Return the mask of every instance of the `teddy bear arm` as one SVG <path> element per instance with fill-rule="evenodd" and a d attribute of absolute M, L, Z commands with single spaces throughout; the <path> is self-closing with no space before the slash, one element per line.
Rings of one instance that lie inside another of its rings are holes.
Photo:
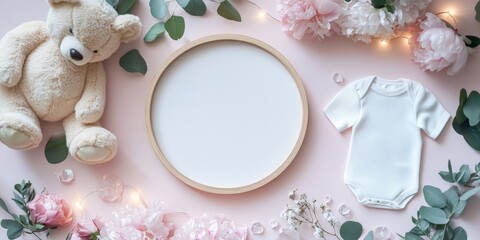
<path fill-rule="evenodd" d="M 13 87 L 19 82 L 22 75 L 22 71 L 25 60 L 30 53 L 42 43 L 48 39 L 48 32 L 46 23 L 42 22 L 27 22 L 8 32 L 0 41 L 0 84 L 9 87 Z"/>
<path fill-rule="evenodd" d="M 86 84 L 81 99 L 77 103 L 75 109 L 75 117 L 83 123 L 93 123 L 99 121 L 103 113 L 105 104 L 106 92 L 106 76 L 105 72 L 103 68 L 103 64 L 99 62 L 90 64 L 87 73 L 86 80 Z"/>

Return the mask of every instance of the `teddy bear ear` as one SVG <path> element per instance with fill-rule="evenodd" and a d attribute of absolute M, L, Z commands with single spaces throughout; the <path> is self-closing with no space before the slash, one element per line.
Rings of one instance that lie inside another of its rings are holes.
<path fill-rule="evenodd" d="M 48 3 L 52 6 L 53 6 L 60 3 L 69 3 L 74 4 L 79 2 L 79 0 L 48 0 Z"/>
<path fill-rule="evenodd" d="M 142 25 L 140 21 L 139 17 L 129 14 L 124 14 L 126 15 L 121 15 L 117 17 L 113 24 L 113 26 L 114 30 L 119 32 L 121 35 L 121 41 L 125 43 L 134 40 L 139 36 L 141 29 Z"/>

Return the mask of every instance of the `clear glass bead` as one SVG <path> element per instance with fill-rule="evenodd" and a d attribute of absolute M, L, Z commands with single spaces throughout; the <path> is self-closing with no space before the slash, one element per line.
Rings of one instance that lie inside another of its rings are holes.
<path fill-rule="evenodd" d="M 109 202 L 113 202 L 121 198 L 123 191 L 124 187 L 121 180 L 117 177 L 112 175 L 104 175 L 98 186 L 98 193 L 100 198 L 104 201 Z"/>

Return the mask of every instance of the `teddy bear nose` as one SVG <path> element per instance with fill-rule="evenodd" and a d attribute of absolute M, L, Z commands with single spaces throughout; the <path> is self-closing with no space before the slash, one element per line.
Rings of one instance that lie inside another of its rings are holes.
<path fill-rule="evenodd" d="M 83 55 L 75 49 L 71 48 L 73 49 L 70 49 L 70 55 L 73 60 L 79 61 L 83 60 Z"/>

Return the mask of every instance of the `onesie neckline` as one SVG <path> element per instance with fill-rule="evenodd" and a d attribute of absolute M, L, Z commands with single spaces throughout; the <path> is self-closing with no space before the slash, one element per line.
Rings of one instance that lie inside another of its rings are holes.
<path fill-rule="evenodd" d="M 384 79 L 377 76 L 373 77 L 370 84 L 370 88 L 376 92 L 382 95 L 387 96 L 397 96 L 407 91 L 408 87 L 408 83 L 406 79 L 401 78 L 396 80 L 392 80 Z"/>

